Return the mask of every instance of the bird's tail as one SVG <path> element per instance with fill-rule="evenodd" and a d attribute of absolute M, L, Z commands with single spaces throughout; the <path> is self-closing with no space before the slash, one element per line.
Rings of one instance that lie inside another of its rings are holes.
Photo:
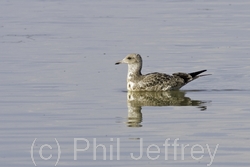
<path fill-rule="evenodd" d="M 197 79 L 199 77 L 210 75 L 212 74 L 208 74 L 198 75 L 206 71 L 208 70 L 200 70 L 202 71 L 193 72 L 188 74 L 192 76 L 192 80 Z"/>

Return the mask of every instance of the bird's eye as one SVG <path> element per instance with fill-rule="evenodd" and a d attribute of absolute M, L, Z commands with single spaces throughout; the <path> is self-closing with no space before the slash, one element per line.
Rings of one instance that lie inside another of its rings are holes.
<path fill-rule="evenodd" d="M 127 59 L 131 60 L 133 58 L 129 57 Z"/>

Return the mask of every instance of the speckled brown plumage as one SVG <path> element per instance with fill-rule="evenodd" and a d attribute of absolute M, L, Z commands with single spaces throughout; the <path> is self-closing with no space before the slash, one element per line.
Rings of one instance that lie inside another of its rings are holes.
<path fill-rule="evenodd" d="M 142 59 L 140 55 L 135 53 L 133 53 L 128 55 L 123 59 L 115 64 L 126 63 L 128 64 L 127 87 L 127 91 L 159 91 L 176 90 L 180 89 L 183 86 L 197 78 L 205 75 L 198 75 L 201 73 L 207 71 L 205 70 L 199 71 L 191 73 L 181 73 L 181 72 L 170 75 L 162 73 L 155 72 L 144 75 L 141 74 L 142 64 Z"/>

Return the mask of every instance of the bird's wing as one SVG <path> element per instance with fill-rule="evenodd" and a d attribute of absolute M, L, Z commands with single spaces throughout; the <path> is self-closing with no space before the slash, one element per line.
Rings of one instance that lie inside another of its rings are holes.
<path fill-rule="evenodd" d="M 184 80 L 181 78 L 173 75 L 173 76 L 162 73 L 160 73 L 154 72 L 156 73 L 151 73 L 143 76 L 143 79 L 137 84 L 139 85 L 141 90 L 149 90 L 153 91 L 166 90 L 175 89 L 180 87 L 184 85 Z"/>
<path fill-rule="evenodd" d="M 182 78 L 184 80 L 185 84 L 191 81 L 192 81 L 193 77 L 189 74 L 180 72 L 176 73 L 171 74 L 175 77 L 180 78 Z"/>

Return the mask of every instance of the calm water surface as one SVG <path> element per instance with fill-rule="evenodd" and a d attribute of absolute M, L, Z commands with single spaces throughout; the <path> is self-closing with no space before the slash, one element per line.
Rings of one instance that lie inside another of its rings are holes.
<path fill-rule="evenodd" d="M 227 166 L 250 166 L 250 144 L 250 85 L 250 59 L 249 55 L 250 31 L 250 2 L 246 0 L 232 1 L 151 1 L 147 0 L 122 2 L 118 1 L 37 1 L 26 0 L 22 1 L 0 1 L 0 48 L 1 52 L 0 73 L 0 134 L 0 166 L 23 166 L 27 167 L 38 166 L 173 166 L 213 166 L 218 167 Z M 181 91 L 162 93 L 126 93 L 127 65 L 115 66 L 115 62 L 132 52 L 140 53 L 144 59 L 143 73 L 159 71 L 171 74 L 178 71 L 189 72 L 205 69 L 212 75 L 201 78 L 185 86 Z"/>

